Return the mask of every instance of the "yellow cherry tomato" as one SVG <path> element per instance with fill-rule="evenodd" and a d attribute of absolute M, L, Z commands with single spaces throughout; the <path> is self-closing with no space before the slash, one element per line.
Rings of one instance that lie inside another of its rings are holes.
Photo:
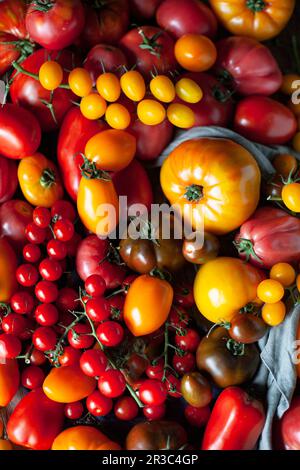
<path fill-rule="evenodd" d="M 188 78 L 182 78 L 177 82 L 175 87 L 177 96 L 184 101 L 190 103 L 197 103 L 202 99 L 203 95 L 203 93 L 201 89 L 197 83 L 193 80 Z"/>
<path fill-rule="evenodd" d="M 297 132 L 294 137 L 293 140 L 293 147 L 295 151 L 300 152 L 300 132 Z"/>
<path fill-rule="evenodd" d="M 111 73 L 102 73 L 98 78 L 96 82 L 96 87 L 98 92 L 106 101 L 110 102 L 114 102 L 118 100 L 121 94 L 121 87 L 119 78 L 115 74 Z"/>
<path fill-rule="evenodd" d="M 291 183 L 283 186 L 281 195 L 283 202 L 288 209 L 294 212 L 299 213 L 300 211 L 300 184 L 298 183 Z"/>
<path fill-rule="evenodd" d="M 143 77 L 139 72 L 135 70 L 131 70 L 122 75 L 120 81 L 121 88 L 124 94 L 131 100 L 137 102 L 141 101 L 144 97 L 146 92 L 146 88 L 145 81 Z"/>
<path fill-rule="evenodd" d="M 173 125 L 177 127 L 186 129 L 191 127 L 194 125 L 195 121 L 195 117 L 194 113 L 188 106 L 178 103 L 174 103 L 170 105 L 169 106 L 167 110 L 167 115 L 168 119 Z"/>
<path fill-rule="evenodd" d="M 89 73 L 86 69 L 78 67 L 72 70 L 69 75 L 68 81 L 70 88 L 75 95 L 80 97 L 84 97 L 90 94 L 93 87 L 93 83 L 91 77 Z"/>
<path fill-rule="evenodd" d="M 127 108 L 123 105 L 119 103 L 113 103 L 108 106 L 106 111 L 105 118 L 110 127 L 114 129 L 123 130 L 127 128 L 130 124 L 131 120 L 131 116 Z"/>
<path fill-rule="evenodd" d="M 282 177 L 286 178 L 293 174 L 297 169 L 298 165 L 297 159 L 292 155 L 288 154 L 281 154 L 276 156 L 272 162 L 272 163 L 276 170 L 277 174 L 281 175 Z"/>
<path fill-rule="evenodd" d="M 271 279 L 279 281 L 284 287 L 288 287 L 294 283 L 296 277 L 296 273 L 294 269 L 290 264 L 282 262 L 283 263 L 278 263 L 273 266 L 270 271 L 270 277 Z"/>
<path fill-rule="evenodd" d="M 143 124 L 152 126 L 153 125 L 157 125 L 164 121 L 165 117 L 166 117 L 166 113 L 165 109 L 162 104 L 157 101 L 149 99 L 146 99 L 139 102 L 137 108 L 137 115 L 139 119 Z"/>
<path fill-rule="evenodd" d="M 286 308 L 285 304 L 281 301 L 279 301 L 275 303 L 266 303 L 262 308 L 262 317 L 265 323 L 269 325 L 270 326 L 276 326 L 280 324 L 284 320 L 286 312 Z"/>
<path fill-rule="evenodd" d="M 150 82 L 150 90 L 153 96 L 160 101 L 165 103 L 169 103 L 173 101 L 175 98 L 176 94 L 174 85 L 170 78 L 164 75 L 157 75 L 157 76 L 153 78 Z"/>
<path fill-rule="evenodd" d="M 101 118 L 105 114 L 107 107 L 107 103 L 99 94 L 95 93 L 90 93 L 90 94 L 82 98 L 80 105 L 80 110 L 84 117 L 91 120 L 96 120 Z"/>
<path fill-rule="evenodd" d="M 13 448 L 12 443 L 8 440 L 4 439 L 0 439 L 0 451 L 3 450 L 1 451 L 6 451 L 13 450 Z"/>
<path fill-rule="evenodd" d="M 283 78 L 281 88 L 280 87 L 281 92 L 287 95 L 291 95 L 298 87 L 294 87 L 294 82 L 299 81 L 299 82 L 298 86 L 300 86 L 300 75 L 294 74 L 287 74 L 283 76 Z"/>
<path fill-rule="evenodd" d="M 283 297 L 284 295 L 284 289 L 282 285 L 279 281 L 272 279 L 264 279 L 258 286 L 257 291 L 257 295 L 259 299 L 266 303 L 276 303 L 280 301 Z"/>
<path fill-rule="evenodd" d="M 54 61 L 47 61 L 40 67 L 39 72 L 39 80 L 41 84 L 46 90 L 52 91 L 60 86 L 63 80 L 63 70 L 60 64 Z"/>

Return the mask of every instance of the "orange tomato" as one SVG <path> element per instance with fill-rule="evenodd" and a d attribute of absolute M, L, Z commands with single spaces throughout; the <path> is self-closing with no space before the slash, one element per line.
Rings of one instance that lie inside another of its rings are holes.
<path fill-rule="evenodd" d="M 84 97 L 90 94 L 93 87 L 93 83 L 91 77 L 89 73 L 86 69 L 78 67 L 72 70 L 69 75 L 68 81 L 70 88 L 75 95 L 80 97 Z"/>
<path fill-rule="evenodd" d="M 96 134 L 88 141 L 85 148 L 85 155 L 87 159 L 96 164 L 97 168 L 107 171 L 119 171 L 125 168 L 130 164 L 134 157 L 136 152 L 136 139 L 134 136 L 123 130 L 109 129 Z"/>
<path fill-rule="evenodd" d="M 75 364 L 75 365 L 51 369 L 51 370 L 45 379 L 43 385 L 43 390 L 47 397 L 55 402 L 64 403 L 71 403 L 83 399 L 93 392 L 96 386 L 96 381 L 94 378 L 86 376 L 80 369 L 79 365 Z"/>
<path fill-rule="evenodd" d="M 297 160 L 293 155 L 287 154 L 280 154 L 282 155 L 277 155 L 272 162 L 274 167 L 275 167 L 277 173 L 285 178 L 286 178 L 290 175 L 291 175 L 297 170 L 298 164 Z"/>
<path fill-rule="evenodd" d="M 80 103 L 80 109 L 83 116 L 90 120 L 97 120 L 101 118 L 106 112 L 107 104 L 105 100 L 97 93 L 93 92 L 83 97 Z"/>
<path fill-rule="evenodd" d="M 39 80 L 43 88 L 47 90 L 52 91 L 59 87 L 63 80 L 63 70 L 60 64 L 54 61 L 50 60 L 44 63 L 43 63 L 39 70 Z"/>
<path fill-rule="evenodd" d="M 155 331 L 165 323 L 171 308 L 173 297 L 173 289 L 167 281 L 146 274 L 137 277 L 131 285 L 125 299 L 124 312 L 124 320 L 128 328 L 134 336 L 141 336 L 149 334 Z"/>
<path fill-rule="evenodd" d="M 211 139 L 202 138 L 185 141 L 174 149 L 163 163 L 160 178 L 164 194 L 177 211 L 197 230 L 203 230 L 217 234 L 225 234 L 239 227 L 243 222 L 249 218 L 256 208 L 259 200 L 260 190 L 260 171 L 254 158 L 246 149 L 234 142 L 226 139 Z"/>
<path fill-rule="evenodd" d="M 296 273 L 294 269 L 290 264 L 281 262 L 276 264 L 271 268 L 270 273 L 270 278 L 279 282 L 285 287 L 287 287 L 291 286 L 294 282 L 296 277 Z"/>
<path fill-rule="evenodd" d="M 129 127 L 131 121 L 131 117 L 130 113 L 127 108 L 123 105 L 119 103 L 113 103 L 108 106 L 106 111 L 105 116 L 106 121 L 111 128 L 120 130 L 124 130 Z"/>
<path fill-rule="evenodd" d="M 13 249 L 5 238 L 0 238 L 0 302 L 9 302 L 10 298 L 15 291 L 17 287 L 17 283 L 15 275 L 17 267 L 17 258 L 15 253 Z"/>
<path fill-rule="evenodd" d="M 281 88 L 280 87 L 281 92 L 287 95 L 290 95 L 295 91 L 294 82 L 299 81 L 300 81 L 300 75 L 294 74 L 285 74 L 287 75 L 283 75 L 283 78 Z"/>
<path fill-rule="evenodd" d="M 191 128 L 195 123 L 195 115 L 193 110 L 187 106 L 183 104 L 179 103 L 173 103 L 168 106 L 167 113 L 167 118 L 174 126 L 185 129 Z"/>
<path fill-rule="evenodd" d="M 39 153 L 32 155 L 21 160 L 18 169 L 18 178 L 21 189 L 24 196 L 28 202 L 36 206 L 51 207 L 55 202 L 63 197 L 63 188 L 58 171 L 54 163 L 43 155 Z"/>
<path fill-rule="evenodd" d="M 283 186 L 281 194 L 282 200 L 286 207 L 291 211 L 298 213 L 300 212 L 300 184 L 295 182 L 294 183 L 286 184 Z"/>
<path fill-rule="evenodd" d="M 18 364 L 17 360 L 13 359 L 9 359 L 5 360 L 1 360 L 0 365 L 0 407 L 4 407 L 8 405 L 18 390 L 19 386 L 20 377 Z"/>
<path fill-rule="evenodd" d="M 273 0 L 272 2 L 265 0 L 210 0 L 210 4 L 217 16 L 224 26 L 234 35 L 246 36 L 254 38 L 260 41 L 270 39 L 278 35 L 285 27 L 293 13 L 295 5 L 295 0 Z"/>
<path fill-rule="evenodd" d="M 0 451 L 6 451 L 13 450 L 13 448 L 12 443 L 8 440 L 4 439 L 0 439 Z"/>
<path fill-rule="evenodd" d="M 120 96 L 121 92 L 121 87 L 119 78 L 115 74 L 111 73 L 102 73 L 98 78 L 96 82 L 97 91 L 106 101 L 110 102 L 114 102 L 118 100 Z"/>
<path fill-rule="evenodd" d="M 192 72 L 202 72 L 210 69 L 214 64 L 217 58 L 217 52 L 216 47 L 212 41 L 208 37 L 198 34 L 185 34 L 179 38 L 176 42 L 174 51 L 177 62 L 185 69 Z"/>
<path fill-rule="evenodd" d="M 257 291 L 257 295 L 259 299 L 268 304 L 277 303 L 283 298 L 284 294 L 284 289 L 282 285 L 279 281 L 272 279 L 264 279 L 258 286 Z"/>
<path fill-rule="evenodd" d="M 66 429 L 57 436 L 54 441 L 52 446 L 52 450 L 119 450 L 121 449 L 119 445 L 113 442 L 104 434 L 96 428 L 91 426 L 77 426 Z"/>
<path fill-rule="evenodd" d="M 285 304 L 281 301 L 279 301 L 275 303 L 265 303 L 263 307 L 262 308 L 262 317 L 265 323 L 269 325 L 270 326 L 276 326 L 280 324 L 284 320 L 286 313 L 286 309 Z"/>

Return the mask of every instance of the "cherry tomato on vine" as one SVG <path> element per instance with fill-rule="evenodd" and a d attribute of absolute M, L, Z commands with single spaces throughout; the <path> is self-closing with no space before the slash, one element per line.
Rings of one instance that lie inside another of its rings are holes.
<path fill-rule="evenodd" d="M 67 242 L 71 240 L 75 232 L 73 223 L 69 220 L 67 219 L 60 219 L 54 224 L 53 229 L 53 231 L 56 238 L 58 240 L 65 242 Z"/>
<path fill-rule="evenodd" d="M 18 336 L 23 333 L 26 328 L 27 323 L 26 318 L 16 313 L 10 313 L 2 318 L 2 321 L 1 326 L 4 333 L 11 334 L 15 336 Z"/>
<path fill-rule="evenodd" d="M 43 370 L 39 367 L 34 365 L 30 365 L 23 370 L 21 376 L 21 382 L 22 386 L 31 390 L 41 387 L 45 377 L 45 374 Z"/>
<path fill-rule="evenodd" d="M 25 230 L 25 234 L 28 241 L 34 244 L 41 244 L 45 241 L 47 234 L 46 230 L 39 227 L 32 222 L 27 225 Z"/>
<path fill-rule="evenodd" d="M 60 200 L 55 201 L 51 208 L 51 216 L 54 221 L 56 221 L 60 219 L 67 219 L 74 223 L 76 219 L 77 215 L 77 214 L 74 207 L 72 203 L 66 200 L 64 200 L 60 199 Z"/>
<path fill-rule="evenodd" d="M 43 63 L 39 70 L 39 80 L 41 84 L 45 89 L 49 91 L 53 91 L 58 88 L 61 84 L 63 80 L 63 70 L 60 64 L 57 62 L 49 60 L 49 61 Z"/>
<path fill-rule="evenodd" d="M 295 270 L 294 269 L 290 264 L 281 262 L 283 263 L 278 263 L 274 265 L 273 266 L 270 271 L 270 278 L 279 282 L 285 287 L 289 287 L 290 286 L 295 282 L 296 274 Z"/>
<path fill-rule="evenodd" d="M 115 398 L 121 396 L 124 392 L 126 388 L 126 382 L 123 374 L 119 370 L 111 369 L 104 372 L 101 376 L 98 381 L 98 387 L 100 392 L 106 397 L 111 398 Z"/>
<path fill-rule="evenodd" d="M 93 297 L 97 297 L 101 296 L 105 293 L 106 287 L 106 283 L 102 276 L 101 276 L 97 274 L 91 274 L 85 281 L 85 289 L 87 294 Z"/>
<path fill-rule="evenodd" d="M 73 348 L 78 349 L 85 349 L 89 348 L 93 345 L 94 341 L 93 335 L 92 337 L 91 334 L 91 330 L 90 326 L 86 324 L 78 323 L 68 332 L 67 337 L 69 343 Z"/>
<path fill-rule="evenodd" d="M 158 75 L 150 80 L 150 90 L 153 96 L 158 100 L 165 103 L 171 103 L 175 98 L 176 94 L 174 85 L 171 79 L 165 75 Z"/>
<path fill-rule="evenodd" d="M 108 106 L 106 110 L 105 117 L 106 121 L 109 125 L 111 128 L 116 129 L 123 130 L 129 127 L 131 121 L 131 117 L 130 113 L 127 108 L 123 105 L 119 103 L 113 103 Z"/>
<path fill-rule="evenodd" d="M 114 321 L 106 321 L 98 326 L 96 332 L 97 337 L 104 346 L 109 347 L 113 347 L 118 346 L 122 342 L 124 335 L 124 330 L 122 326 L 118 323 Z"/>
<path fill-rule="evenodd" d="M 75 349 L 71 346 L 65 346 L 61 355 L 59 355 L 58 360 L 59 364 L 64 367 L 65 366 L 69 366 L 74 365 L 78 363 L 80 359 L 82 354 L 81 350 Z"/>
<path fill-rule="evenodd" d="M 33 212 L 33 221 L 38 227 L 42 228 L 46 228 L 50 225 L 51 221 L 51 214 L 49 210 L 47 208 L 43 207 L 36 207 Z"/>
<path fill-rule="evenodd" d="M 257 291 L 257 295 L 259 299 L 266 303 L 276 303 L 280 301 L 283 297 L 284 295 L 284 289 L 281 283 L 276 280 L 270 279 L 264 279 L 258 286 Z"/>
<path fill-rule="evenodd" d="M 144 124 L 152 126 L 153 125 L 157 125 L 164 121 L 165 117 L 166 117 L 166 113 L 165 109 L 162 104 L 157 101 L 149 99 L 144 99 L 138 103 L 137 110 L 137 115 L 140 121 Z"/>
<path fill-rule="evenodd" d="M 49 351 L 54 349 L 56 344 L 57 338 L 57 336 L 54 330 L 50 327 L 38 327 L 34 332 L 32 337 L 32 341 L 36 349 L 37 349 L 43 352 Z"/>
<path fill-rule="evenodd" d="M 173 374 L 169 374 L 171 373 L 167 372 L 166 377 L 166 382 L 165 382 L 168 393 L 168 395 L 174 398 L 179 398 L 182 396 L 181 391 L 181 381 Z"/>
<path fill-rule="evenodd" d="M 55 302 L 58 296 L 58 289 L 57 285 L 52 282 L 44 280 L 38 283 L 35 288 L 35 294 L 39 301 L 45 303 L 51 303 Z"/>
<path fill-rule="evenodd" d="M 96 298 L 89 299 L 86 304 L 86 312 L 88 317 L 94 322 L 101 322 L 109 319 L 110 317 L 110 305 L 108 300 L 107 300 L 103 297 L 94 297 Z"/>
<path fill-rule="evenodd" d="M 56 239 L 53 239 L 48 242 L 47 247 L 47 252 L 49 256 L 51 259 L 60 261 L 66 258 L 67 254 L 67 247 L 66 243 Z"/>
<path fill-rule="evenodd" d="M 13 359 L 17 357 L 20 353 L 22 348 L 22 346 L 21 342 L 19 338 L 11 334 L 9 334 L 3 333 L 5 334 L 0 334 L 0 359 Z"/>
<path fill-rule="evenodd" d="M 141 400 L 145 405 L 156 406 L 162 405 L 165 401 L 167 397 L 167 389 L 163 383 L 155 379 L 146 379 L 141 385 L 139 389 L 139 396 Z"/>
<path fill-rule="evenodd" d="M 32 295 L 28 292 L 26 291 L 18 291 L 18 292 L 14 294 L 11 298 L 10 303 L 12 310 L 16 313 L 23 315 L 31 313 L 34 307 L 34 299 Z"/>
<path fill-rule="evenodd" d="M 121 76 L 120 81 L 121 88 L 124 94 L 131 100 L 137 102 L 141 101 L 144 97 L 146 92 L 146 88 L 145 81 L 141 73 L 135 70 L 130 71 L 126 72 Z"/>
<path fill-rule="evenodd" d="M 186 354 L 180 355 L 179 355 L 175 353 L 172 359 L 172 364 L 175 371 L 181 375 L 191 372 L 195 369 L 196 363 L 195 357 L 192 353 L 188 352 L 184 353 Z"/>
<path fill-rule="evenodd" d="M 200 337 L 197 331 L 193 329 L 189 328 L 184 329 L 183 327 L 182 332 L 177 332 L 175 336 L 175 343 L 181 350 L 193 352 L 196 351 L 197 348 L 200 342 Z"/>
<path fill-rule="evenodd" d="M 127 396 L 119 398 L 115 404 L 114 409 L 115 416 L 120 420 L 125 421 L 130 421 L 136 418 L 138 414 L 139 410 L 138 406 L 134 399 L 132 397 Z"/>
<path fill-rule="evenodd" d="M 202 98 L 203 96 L 203 92 L 200 87 L 194 80 L 187 78 L 181 78 L 176 84 L 175 88 L 177 96 L 182 100 L 186 102 L 194 104 L 199 102 Z"/>
<path fill-rule="evenodd" d="M 28 244 L 24 246 L 23 251 L 23 256 L 24 260 L 31 263 L 35 263 L 38 262 L 41 256 L 41 250 L 38 245 L 32 244 Z"/>
<path fill-rule="evenodd" d="M 185 34 L 177 40 L 174 51 L 177 62 L 185 69 L 192 72 L 203 72 L 211 68 L 214 64 L 217 58 L 217 51 L 215 45 L 208 37 L 197 34 Z"/>
<path fill-rule="evenodd" d="M 42 260 L 39 266 L 39 271 L 44 280 L 51 281 L 56 281 L 60 279 L 63 273 L 62 265 L 57 261 L 53 259 L 49 258 L 44 258 L 46 259 Z"/>
<path fill-rule="evenodd" d="M 195 122 L 195 115 L 193 111 L 187 106 L 179 103 L 170 104 L 167 110 L 167 115 L 168 119 L 174 126 L 185 129 L 189 128 L 193 126 Z"/>
<path fill-rule="evenodd" d="M 59 316 L 58 310 L 57 309 L 54 305 L 49 303 L 49 304 L 39 304 L 35 310 L 35 318 L 38 324 L 42 326 L 52 326 L 56 324 L 58 320 Z"/>
<path fill-rule="evenodd" d="M 34 265 L 30 264 L 22 264 L 17 268 L 16 275 L 17 280 L 19 284 L 25 287 L 31 287 L 35 285 L 38 281 L 39 277 L 39 274 L 37 269 Z"/>
<path fill-rule="evenodd" d="M 94 416 L 105 416 L 110 413 L 113 407 L 113 402 L 110 398 L 103 396 L 100 392 L 96 390 L 91 394 L 87 397 L 86 404 L 88 411 Z"/>
<path fill-rule="evenodd" d="M 157 361 L 154 361 L 154 363 L 148 365 L 145 371 L 146 374 L 148 378 L 153 379 L 162 380 L 164 373 L 164 359 L 162 358 Z"/>
<path fill-rule="evenodd" d="M 105 371 L 108 364 L 107 358 L 104 352 L 99 349 L 91 349 L 84 352 L 83 353 L 80 358 L 80 367 L 84 374 L 91 377 L 98 377 L 102 375 Z"/>
<path fill-rule="evenodd" d="M 283 202 L 288 209 L 294 212 L 299 213 L 300 211 L 300 184 L 295 182 L 294 183 L 286 184 L 283 186 L 281 195 L 282 199 Z"/>
<path fill-rule="evenodd" d="M 106 102 L 99 94 L 95 93 L 91 93 L 81 99 L 80 106 L 80 110 L 84 117 L 90 120 L 97 120 L 101 118 L 105 114 L 107 106 Z"/>
<path fill-rule="evenodd" d="M 281 175 L 282 177 L 287 178 L 293 175 L 297 169 L 298 165 L 297 159 L 292 155 L 288 154 L 281 154 L 276 156 L 272 162 L 273 166 L 275 167 L 277 174 Z"/>
<path fill-rule="evenodd" d="M 69 75 L 68 80 L 69 85 L 72 92 L 77 96 L 83 98 L 91 93 L 93 87 L 93 83 L 91 77 L 89 73 L 86 69 L 78 67 L 72 70 Z"/>
<path fill-rule="evenodd" d="M 80 302 L 78 298 L 78 292 L 74 289 L 69 287 L 65 287 L 61 289 L 60 288 L 59 293 L 56 302 L 56 304 L 58 308 L 61 312 L 65 313 L 76 310 L 80 305 Z"/>
<path fill-rule="evenodd" d="M 106 101 L 111 102 L 116 102 L 119 98 L 121 94 L 121 87 L 119 78 L 113 73 L 108 72 L 100 75 L 97 79 L 96 83 L 96 87 L 98 92 Z"/>
<path fill-rule="evenodd" d="M 165 415 L 166 411 L 166 407 L 164 403 L 163 404 L 154 406 L 147 406 L 143 407 L 143 413 L 145 417 L 146 417 L 148 421 L 156 421 L 162 419 Z"/>
<path fill-rule="evenodd" d="M 83 414 L 84 410 L 83 403 L 82 405 L 81 401 L 77 401 L 75 402 L 69 403 L 65 405 L 64 412 L 65 415 L 68 419 L 75 420 L 79 419 Z"/>
<path fill-rule="evenodd" d="M 35 348 L 33 348 L 30 355 L 29 356 L 30 363 L 31 365 L 40 366 L 46 363 L 47 359 L 44 353 Z M 29 347 L 26 351 L 26 353 L 30 351 L 29 350 L 30 346 Z"/>
<path fill-rule="evenodd" d="M 285 304 L 281 301 L 279 301 L 275 303 L 265 303 L 263 307 L 262 308 L 262 317 L 265 323 L 270 326 L 276 326 L 283 322 L 284 319 L 286 314 L 286 308 Z"/>

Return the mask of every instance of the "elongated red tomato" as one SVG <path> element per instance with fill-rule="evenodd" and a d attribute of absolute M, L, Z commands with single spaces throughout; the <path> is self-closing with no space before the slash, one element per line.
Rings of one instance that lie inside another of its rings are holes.
<path fill-rule="evenodd" d="M 19 387 L 20 376 L 19 371 L 18 363 L 16 359 L 9 359 L 5 360 L 1 360 L 0 365 L 0 407 L 4 407 L 8 405 L 16 393 Z"/>

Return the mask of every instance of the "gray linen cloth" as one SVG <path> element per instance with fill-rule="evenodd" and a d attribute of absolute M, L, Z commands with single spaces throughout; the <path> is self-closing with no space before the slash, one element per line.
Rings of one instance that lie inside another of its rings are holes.
<path fill-rule="evenodd" d="M 266 412 L 266 422 L 258 446 L 260 450 L 272 450 L 272 422 L 275 417 L 280 418 L 289 407 L 295 388 L 297 379 L 295 369 L 292 360 L 292 356 L 295 351 L 294 348 L 298 323 L 300 316 L 300 304 L 290 310 L 284 322 L 277 327 L 270 328 L 269 332 L 259 343 L 261 361 L 261 365 L 252 384 L 265 391 L 267 407 Z M 179 131 L 170 145 L 165 149 L 163 153 L 154 163 L 154 165 L 160 167 L 165 159 L 173 149 L 183 142 L 190 139 L 203 137 L 210 138 L 225 138 L 230 139 L 238 143 L 247 149 L 255 158 L 259 165 L 264 178 L 268 178 L 274 173 L 274 169 L 271 163 L 272 158 L 280 153 L 287 153 L 292 154 L 300 160 L 300 155 L 288 148 L 283 146 L 269 147 L 251 142 L 233 131 L 219 127 L 197 127 L 186 131 Z"/>

